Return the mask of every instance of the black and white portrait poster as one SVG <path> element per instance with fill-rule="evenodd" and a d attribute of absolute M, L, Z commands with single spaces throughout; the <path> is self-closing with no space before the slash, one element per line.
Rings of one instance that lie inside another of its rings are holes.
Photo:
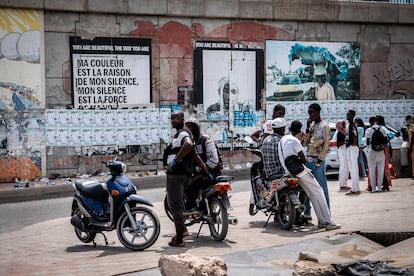
<path fill-rule="evenodd" d="M 125 107 L 131 107 L 141 104 L 149 104 L 151 100 L 151 41 L 146 39 L 122 38 L 103 38 L 101 37 L 90 40 L 82 39 L 78 37 L 70 37 L 70 44 L 72 67 L 73 100 L 74 108 L 79 109 L 113 109 Z"/>
<path fill-rule="evenodd" d="M 240 51 L 218 50 L 205 50 L 202 55 L 203 63 L 203 102 L 204 112 L 213 116 L 217 113 L 220 117 L 231 114 L 235 111 L 252 110 L 256 110 L 256 53 L 253 51 Z"/>

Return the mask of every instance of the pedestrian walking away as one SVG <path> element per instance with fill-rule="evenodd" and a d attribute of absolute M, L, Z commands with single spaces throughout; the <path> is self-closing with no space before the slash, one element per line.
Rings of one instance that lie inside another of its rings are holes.
<path fill-rule="evenodd" d="M 367 153 L 369 176 L 371 187 L 371 192 L 381 192 L 382 188 L 384 173 L 385 156 L 384 147 L 386 143 L 386 133 L 385 129 L 378 125 L 375 117 L 371 117 L 369 120 L 371 125 L 366 131 L 366 138 L 368 147 L 367 149 Z M 374 141 L 378 139 L 380 141 Z"/>
<path fill-rule="evenodd" d="M 298 121 L 292 121 L 290 129 L 291 134 L 285 135 L 281 138 L 278 149 L 280 162 L 286 173 L 292 173 L 288 168 L 285 161 L 289 158 L 298 159 L 302 162 L 303 170 L 296 174 L 293 175 L 298 178 L 301 186 L 305 191 L 315 211 L 318 221 L 318 228 L 324 228 L 327 230 L 332 230 L 339 229 L 340 225 L 333 223 L 331 218 L 331 214 L 325 198 L 323 190 L 309 168 L 305 167 L 306 160 L 303 147 L 299 139 L 297 138 L 301 133 L 302 124 Z"/>
<path fill-rule="evenodd" d="M 330 204 L 328 187 L 326 175 L 326 168 L 325 159 L 328 152 L 330 143 L 330 128 L 328 123 L 322 119 L 320 114 L 321 110 L 321 106 L 316 103 L 312 103 L 308 108 L 309 117 L 307 121 L 306 133 L 304 139 L 304 145 L 307 149 L 306 156 L 307 160 L 306 165 L 311 171 L 322 188 L 329 208 L 330 208 Z M 305 218 L 311 219 L 311 208 L 308 199 L 305 203 L 306 210 L 305 211 Z"/>

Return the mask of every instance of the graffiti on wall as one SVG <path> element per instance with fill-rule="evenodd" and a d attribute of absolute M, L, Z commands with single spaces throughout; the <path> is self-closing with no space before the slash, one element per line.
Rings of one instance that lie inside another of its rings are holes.
<path fill-rule="evenodd" d="M 414 59 L 412 58 L 414 55 L 414 46 L 408 45 L 391 45 L 387 54 L 387 63 L 382 63 L 366 62 L 361 64 L 361 90 L 364 91 L 363 95 L 365 99 L 414 99 Z M 374 52 L 373 56 L 384 55 L 379 53 Z"/>
<path fill-rule="evenodd" d="M 397 80 L 413 80 L 414 78 L 414 59 L 413 59 L 409 57 L 401 57 L 399 61 L 398 60 L 396 64 L 392 64 L 389 66 L 390 78 L 390 79 Z"/>
<path fill-rule="evenodd" d="M 32 10 L 0 9 L 0 149 L 2 158 L 30 158 L 36 165 L 41 170 L 41 153 L 44 146 L 44 97 L 42 89 L 43 81 L 41 71 L 41 28 L 43 16 L 42 12 Z M 40 175 L 38 170 L 34 175 Z"/>
<path fill-rule="evenodd" d="M 375 68 L 372 68 L 372 78 L 374 81 L 373 85 L 371 86 L 373 90 L 368 89 L 368 95 L 375 95 L 382 94 L 389 98 L 414 98 L 414 59 L 410 59 L 410 57 L 401 57 L 400 60 L 393 64 L 388 65 L 384 63 L 382 66 L 376 67 L 377 71 L 375 71 Z"/>

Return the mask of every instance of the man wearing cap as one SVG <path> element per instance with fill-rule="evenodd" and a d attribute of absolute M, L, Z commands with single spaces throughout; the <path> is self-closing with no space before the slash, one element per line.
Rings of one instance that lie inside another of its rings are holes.
<path fill-rule="evenodd" d="M 261 129 L 257 131 L 250 136 L 257 144 L 258 149 L 259 148 L 261 147 L 264 140 L 267 136 L 273 133 L 272 125 L 272 121 L 274 120 L 267 120 L 264 124 Z"/>
<path fill-rule="evenodd" d="M 271 126 L 272 120 L 276 119 L 277 118 L 282 118 L 285 116 L 285 112 L 286 110 L 284 106 L 280 104 L 278 104 L 274 106 L 271 120 L 267 120 L 264 124 L 262 128 L 254 132 L 250 137 L 256 142 L 258 147 L 260 147 L 263 141 L 268 135 L 273 133 L 273 130 Z"/>
<path fill-rule="evenodd" d="M 272 125 L 273 133 L 266 137 L 263 142 L 262 149 L 264 170 L 267 177 L 269 181 L 279 178 L 285 172 L 279 160 L 278 145 L 281 139 L 285 132 L 286 122 L 283 118 L 277 118 L 272 121 Z"/>
<path fill-rule="evenodd" d="M 319 104 L 315 103 L 309 105 L 308 110 L 309 118 L 307 121 L 307 126 L 304 141 L 304 146 L 308 148 L 306 153 L 307 157 L 306 167 L 312 170 L 312 172 L 316 179 L 323 189 L 328 206 L 330 209 L 330 204 L 327 180 L 326 175 L 326 170 L 325 159 L 329 150 L 330 142 L 330 128 L 328 123 L 322 120 L 320 114 L 321 108 Z M 305 218 L 311 219 L 311 209 L 308 199 L 305 203 L 306 210 L 305 211 Z"/>

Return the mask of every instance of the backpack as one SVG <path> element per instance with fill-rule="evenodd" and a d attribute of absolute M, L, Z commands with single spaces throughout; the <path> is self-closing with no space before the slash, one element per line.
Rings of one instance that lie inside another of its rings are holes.
<path fill-rule="evenodd" d="M 217 151 L 218 155 L 218 163 L 215 169 L 215 172 L 217 168 L 217 172 L 215 173 L 220 173 L 221 175 L 221 170 L 223 170 L 224 166 L 223 167 L 223 162 L 221 152 L 218 147 L 216 142 L 214 140 L 215 147 Z M 198 143 L 200 143 L 202 145 L 203 155 L 206 155 L 206 149 L 205 142 L 207 141 L 208 137 L 209 136 L 203 135 L 199 138 Z M 206 156 L 202 156 L 202 158 L 206 158 Z"/>
<path fill-rule="evenodd" d="M 384 147 L 387 142 L 387 140 L 385 136 L 381 133 L 380 128 L 379 126 L 378 128 L 374 128 L 373 127 L 374 131 L 371 138 L 371 146 L 372 150 L 377 151 L 383 151 L 384 149 Z"/>

